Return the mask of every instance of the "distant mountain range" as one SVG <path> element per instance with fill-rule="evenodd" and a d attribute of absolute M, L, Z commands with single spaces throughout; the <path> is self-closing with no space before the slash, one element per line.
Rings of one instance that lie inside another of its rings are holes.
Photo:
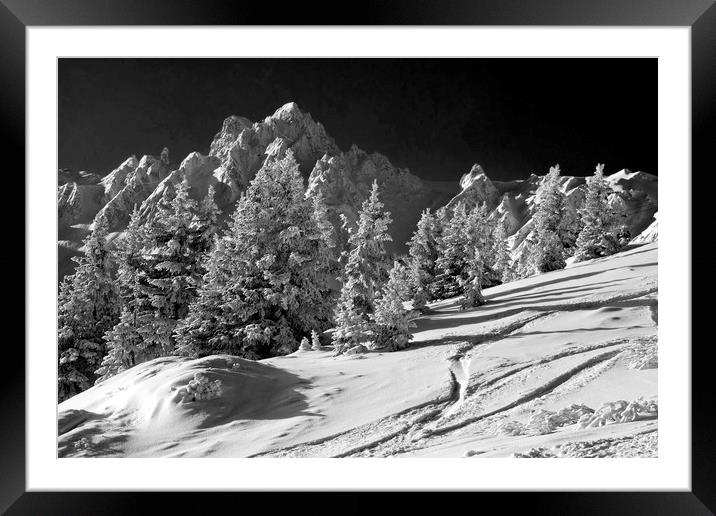
<path fill-rule="evenodd" d="M 340 213 L 353 221 L 374 180 L 378 182 L 385 207 L 392 215 L 393 252 L 403 253 L 422 211 L 426 208 L 436 209 L 447 204 L 485 202 L 494 217 L 504 221 L 513 255 L 517 257 L 523 251 L 522 243 L 531 231 L 534 208 L 534 195 L 544 176 L 531 175 L 525 180 L 493 181 L 477 163 L 458 183 L 422 180 L 408 170 L 393 166 L 388 158 L 378 153 L 367 153 L 354 145 L 346 151 L 341 150 L 322 125 L 293 103 L 288 103 L 258 123 L 239 116 L 227 117 L 211 143 L 209 155 L 192 152 L 178 164 L 172 163 L 167 148 L 158 156 L 129 157 L 114 170 L 105 175 L 60 169 L 58 175 L 58 267 L 60 279 L 72 271 L 74 263 L 69 258 L 81 252 L 81 242 L 99 213 L 106 215 L 115 239 L 125 229 L 134 206 L 138 206 L 144 218 L 151 216 L 160 199 L 170 194 L 169 185 L 188 180 L 192 197 L 199 199 L 204 197 L 210 185 L 214 185 L 217 203 L 227 218 L 241 194 L 266 160 L 279 158 L 290 148 L 307 178 L 307 189 L 321 191 L 324 195 L 331 219 L 338 225 Z M 615 193 L 611 202 L 622 203 L 627 215 L 627 224 L 637 243 L 651 242 L 659 236 L 654 216 L 658 209 L 657 177 L 648 173 L 623 170 L 607 177 Z M 568 215 L 576 217 L 576 208 L 584 197 L 585 177 L 562 176 L 562 187 L 566 194 Z"/>

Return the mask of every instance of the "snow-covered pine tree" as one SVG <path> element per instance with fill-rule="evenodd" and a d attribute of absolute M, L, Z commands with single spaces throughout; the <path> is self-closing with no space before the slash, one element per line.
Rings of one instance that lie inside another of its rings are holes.
<path fill-rule="evenodd" d="M 532 275 L 536 273 L 535 265 L 533 257 L 535 250 L 535 245 L 533 240 L 528 236 L 523 242 L 517 259 L 513 261 L 511 267 L 514 279 L 524 278 Z"/>
<path fill-rule="evenodd" d="M 546 272 L 564 268 L 566 264 L 564 258 L 564 248 L 559 236 L 559 232 L 564 210 L 564 195 L 560 187 L 560 172 L 559 165 L 554 165 L 549 172 L 536 192 L 536 208 L 533 218 L 534 222 L 535 244 L 533 257 L 534 269 L 540 272 Z"/>
<path fill-rule="evenodd" d="M 374 311 L 376 298 L 380 290 L 388 279 L 389 265 L 385 244 L 392 240 L 387 230 L 391 220 L 389 212 L 383 211 L 383 204 L 379 199 L 379 188 L 375 180 L 368 198 L 363 204 L 355 227 L 350 228 L 348 242 L 349 248 L 344 254 L 345 267 L 341 278 L 343 282 L 339 302 L 335 314 L 335 330 L 332 336 L 332 342 L 338 354 L 366 339 L 371 326 L 370 316 Z"/>
<path fill-rule="evenodd" d="M 218 232 L 219 219 L 220 211 L 215 200 L 215 189 L 213 185 L 209 185 L 205 198 L 199 203 L 199 207 L 192 220 L 192 227 L 197 235 L 197 246 L 201 249 L 208 250 L 212 247 L 214 237 Z"/>
<path fill-rule="evenodd" d="M 565 207 L 558 231 L 559 238 L 563 245 L 564 255 L 565 259 L 574 255 L 576 248 L 576 240 L 582 228 L 582 221 L 578 210 L 571 210 L 566 208 L 566 195 L 565 197 Z"/>
<path fill-rule="evenodd" d="M 299 347 L 300 352 L 301 351 L 309 351 L 311 350 L 311 346 L 309 341 L 307 337 L 304 336 L 301 340 Z"/>
<path fill-rule="evenodd" d="M 468 277 L 462 286 L 463 292 L 463 297 L 461 304 L 461 309 L 467 309 L 479 306 L 485 304 L 485 299 L 482 293 L 482 280 L 484 272 L 484 262 L 480 246 L 475 246 L 468 262 Z"/>
<path fill-rule="evenodd" d="M 465 248 L 465 274 L 460 282 L 463 295 L 461 306 L 464 309 L 476 307 L 486 303 L 482 291 L 482 286 L 488 273 L 493 273 L 488 263 L 494 263 L 494 258 L 488 261 L 487 257 L 494 246 L 493 232 L 494 224 L 491 220 L 485 203 L 477 205 L 468 213 L 465 228 L 466 237 Z"/>
<path fill-rule="evenodd" d="M 152 310 L 140 310 L 137 305 L 123 307 L 119 322 L 103 336 L 107 343 L 108 352 L 96 372 L 98 376 L 96 383 L 101 382 L 140 363 L 156 358 L 156 351 L 152 349 L 154 341 L 152 337 L 154 315 Z"/>
<path fill-rule="evenodd" d="M 152 354 L 147 355 L 143 337 L 151 330 L 154 313 L 147 291 L 149 286 L 147 282 L 149 263 L 145 258 L 146 247 L 148 243 L 148 237 L 145 226 L 141 222 L 140 213 L 135 205 L 129 224 L 122 237 L 113 250 L 114 259 L 118 265 L 116 285 L 122 307 L 121 315 L 117 324 L 106 332 L 103 337 L 107 346 L 107 353 L 96 371 L 97 379 L 94 383 L 98 383 L 136 364 L 156 357 Z"/>
<path fill-rule="evenodd" d="M 504 282 L 509 281 L 511 256 L 510 255 L 504 223 L 498 222 L 495 226 L 493 233 L 493 243 L 492 254 L 494 258 L 494 263 L 493 267 L 495 271 L 499 276 L 501 281 Z"/>
<path fill-rule="evenodd" d="M 494 236 L 494 232 L 497 222 L 491 217 L 488 209 L 486 203 L 479 203 L 467 213 L 467 224 L 466 229 L 469 242 L 466 252 L 468 261 L 472 264 L 478 264 L 474 261 L 479 258 L 479 267 L 482 271 L 482 275 L 479 282 L 481 286 L 484 284 L 492 285 L 496 284 L 499 279 L 497 274 L 494 270 L 495 258 L 493 251 L 495 245 Z M 479 250 L 478 254 L 474 255 L 474 249 Z"/>
<path fill-rule="evenodd" d="M 472 253 L 468 248 L 471 240 L 467 232 L 468 222 L 468 215 L 464 203 L 458 203 L 442 233 L 438 248 L 438 257 L 436 261 L 437 273 L 434 284 L 437 298 L 448 298 L 457 296 L 463 293 L 462 287 L 466 284 L 469 276 L 468 263 Z"/>
<path fill-rule="evenodd" d="M 592 177 L 587 179 L 587 189 L 583 208 L 579 211 L 583 225 L 576 242 L 577 249 L 575 253 L 575 261 L 577 262 L 599 257 L 611 255 L 619 249 L 618 230 L 614 214 L 608 203 L 609 195 L 613 192 L 603 176 L 604 164 L 598 164 Z"/>
<path fill-rule="evenodd" d="M 356 345 L 364 343 L 368 340 L 371 325 L 364 311 L 355 304 L 356 297 L 354 294 L 357 290 L 353 284 L 356 280 L 353 278 L 349 277 L 344 280 L 335 314 L 335 328 L 332 334 L 332 343 L 335 351 L 338 355 Z"/>
<path fill-rule="evenodd" d="M 428 209 L 422 212 L 416 229 L 408 244 L 409 249 L 411 278 L 414 300 L 414 308 L 421 308 L 434 299 L 434 284 L 437 273 L 438 243 L 441 230 L 437 216 Z"/>
<path fill-rule="evenodd" d="M 373 312 L 376 295 L 387 280 L 390 264 L 385 245 L 392 239 L 388 232 L 388 227 L 391 222 L 390 212 L 384 211 L 383 204 L 379 199 L 379 188 L 377 183 L 374 179 L 369 197 L 362 205 L 356 226 L 350 230 L 344 277 L 351 280 L 352 294 L 356 308 L 366 315 Z"/>
<path fill-rule="evenodd" d="M 96 379 L 95 371 L 99 367 L 106 352 L 103 334 L 117 323 L 119 316 L 119 299 L 110 272 L 111 257 L 107 247 L 108 225 L 105 217 L 99 217 L 95 222 L 93 231 L 83 242 L 83 255 L 72 259 L 78 264 L 74 273 L 64 279 L 60 286 L 58 305 L 58 342 L 59 350 L 58 400 L 62 401 L 90 387 Z"/>
<path fill-rule="evenodd" d="M 414 325 L 411 311 L 405 308 L 404 303 L 408 301 L 410 292 L 406 267 L 396 260 L 389 274 L 389 278 L 375 304 L 375 310 L 371 317 L 374 324 L 372 328 L 373 338 L 373 348 L 378 349 L 385 349 L 393 351 L 407 347 L 412 335 L 409 329 Z"/>
<path fill-rule="evenodd" d="M 329 285 L 335 280 L 338 275 L 342 274 L 342 267 L 339 261 L 339 254 L 337 251 L 336 236 L 337 237 L 335 229 L 328 216 L 328 211 L 323 193 L 319 190 L 314 190 L 312 195 L 306 194 L 312 203 L 315 222 L 322 237 L 322 244 L 320 248 L 320 253 L 325 256 L 325 259 L 328 265 L 319 271 L 325 276 L 320 280 L 322 285 Z M 327 295 L 333 295 L 333 292 L 326 292 Z"/>
<path fill-rule="evenodd" d="M 311 349 L 314 351 L 320 351 L 322 348 L 319 335 L 317 331 L 315 329 L 311 331 Z"/>
<path fill-rule="evenodd" d="M 136 207 L 122 241 L 117 250 L 119 268 L 118 283 L 124 305 L 120 323 L 105 335 L 109 351 L 98 372 L 100 382 L 136 364 L 173 353 L 175 344 L 173 334 L 177 322 L 187 315 L 190 302 L 194 300 L 204 272 L 202 262 L 213 241 L 219 212 L 214 200 L 214 192 L 212 186 L 200 204 L 189 198 L 189 187 L 185 181 L 175 185 L 175 194 L 172 200 L 160 203 L 157 212 L 148 223 L 142 225 Z"/>
<path fill-rule="evenodd" d="M 147 333 L 153 342 L 147 344 L 147 349 L 154 348 L 157 357 L 172 354 L 174 347 L 173 331 L 178 321 L 186 316 L 190 304 L 196 296 L 196 288 L 201 279 L 201 259 L 205 250 L 198 246 L 209 242 L 204 235 L 204 228 L 197 226 L 198 203 L 189 197 L 189 185 L 185 180 L 175 185 L 175 195 L 170 202 L 160 202 L 155 216 L 147 224 L 151 248 L 145 257 L 151 262 L 151 271 L 147 283 L 154 288 L 147 289 L 151 303 L 155 309 L 155 317 L 152 323 L 155 331 Z"/>
<path fill-rule="evenodd" d="M 204 356 L 215 353 L 227 353 L 254 359 L 258 359 L 296 351 L 301 337 L 316 328 L 328 328 L 333 300 L 328 294 L 329 288 L 323 281 L 328 263 L 323 249 L 327 246 L 325 235 L 318 226 L 312 201 L 306 197 L 302 178 L 292 152 L 288 151 L 283 158 L 264 164 L 240 199 L 225 235 L 217 241 L 205 263 L 206 271 L 198 297 L 191 305 L 188 316 L 177 326 L 177 353 L 190 356 Z"/>

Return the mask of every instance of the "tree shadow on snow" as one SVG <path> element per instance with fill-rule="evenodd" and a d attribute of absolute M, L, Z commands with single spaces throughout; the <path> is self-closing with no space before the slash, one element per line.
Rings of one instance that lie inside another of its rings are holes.
<path fill-rule="evenodd" d="M 181 407 L 187 411 L 190 417 L 197 417 L 201 419 L 198 428 L 204 429 L 216 426 L 245 421 L 288 419 L 299 416 L 322 416 L 322 414 L 308 411 L 309 405 L 304 391 L 313 387 L 310 380 L 275 366 L 255 362 L 248 371 L 244 367 L 237 371 L 221 369 L 210 369 L 211 380 L 219 379 L 222 383 L 222 395 L 217 399 L 195 401 L 182 404 Z"/>

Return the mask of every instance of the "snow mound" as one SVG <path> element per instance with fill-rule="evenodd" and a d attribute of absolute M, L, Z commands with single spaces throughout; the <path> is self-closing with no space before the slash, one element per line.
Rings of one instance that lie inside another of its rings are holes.
<path fill-rule="evenodd" d="M 234 428 L 233 423 L 259 417 L 263 419 L 290 417 L 301 412 L 305 405 L 303 397 L 293 390 L 298 378 L 288 372 L 269 365 L 226 355 L 218 355 L 194 360 L 178 357 L 164 357 L 141 364 L 119 374 L 59 404 L 59 455 L 111 455 L 112 448 L 119 440 L 131 450 L 134 446 L 148 447 L 147 455 L 155 454 L 160 447 L 181 442 L 183 438 L 195 432 Z M 116 435 L 118 429 L 122 438 Z"/>

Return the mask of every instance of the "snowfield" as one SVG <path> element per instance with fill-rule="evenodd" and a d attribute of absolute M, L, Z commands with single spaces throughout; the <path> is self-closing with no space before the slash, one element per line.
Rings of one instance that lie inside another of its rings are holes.
<path fill-rule="evenodd" d="M 410 347 L 399 352 L 333 356 L 333 350 L 304 351 L 256 362 L 225 355 L 192 360 L 179 357 L 160 358 L 134 367 L 58 405 L 58 451 L 60 457 L 132 456 L 137 457 L 368 457 L 397 456 L 430 457 L 657 457 L 658 426 L 657 370 L 657 259 L 658 243 L 637 246 L 610 257 L 570 265 L 565 269 L 528 278 L 485 290 L 487 305 L 460 312 L 456 298 L 435 303 L 418 321 Z M 219 395 L 193 401 L 186 400 L 187 387 L 197 373 L 220 385 Z"/>

